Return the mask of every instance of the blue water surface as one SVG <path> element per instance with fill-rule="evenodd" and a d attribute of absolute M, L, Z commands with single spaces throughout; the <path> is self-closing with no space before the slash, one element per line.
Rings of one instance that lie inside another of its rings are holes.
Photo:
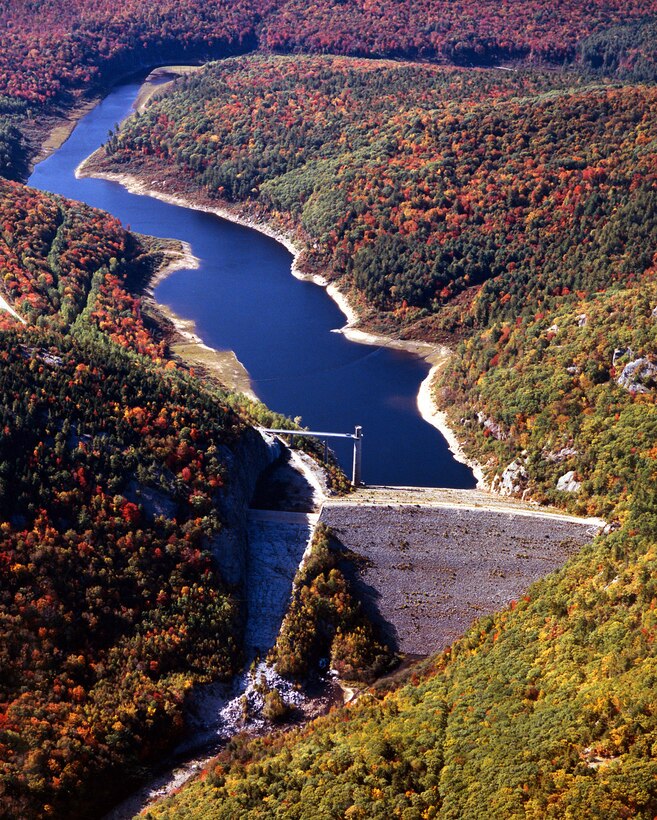
<path fill-rule="evenodd" d="M 428 365 L 412 354 L 353 343 L 334 331 L 344 325 L 344 316 L 322 288 L 296 279 L 290 273 L 292 257 L 283 246 L 262 234 L 211 215 L 128 193 L 121 185 L 102 180 L 74 178 L 77 165 L 105 141 L 109 130 L 130 113 L 140 83 L 117 86 L 98 106 L 80 121 L 70 138 L 56 153 L 35 167 L 29 185 L 76 199 L 110 212 L 134 231 L 188 241 L 201 263 L 199 270 L 179 270 L 157 286 L 154 297 L 182 317 L 193 319 L 203 340 L 212 347 L 233 350 L 249 372 L 256 394 L 272 409 L 301 419 L 312 430 L 351 432 L 356 424 L 364 427 L 363 480 L 369 484 L 382 484 L 471 488 L 475 483 L 471 470 L 455 461 L 440 433 L 421 418 L 415 405 L 419 385 L 428 373 Z M 331 445 L 349 473 L 351 449 L 347 441 Z"/>

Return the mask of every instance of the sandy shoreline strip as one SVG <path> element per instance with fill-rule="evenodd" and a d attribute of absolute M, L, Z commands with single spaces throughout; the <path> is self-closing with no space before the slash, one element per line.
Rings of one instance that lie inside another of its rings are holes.
<path fill-rule="evenodd" d="M 177 337 L 170 345 L 171 352 L 184 360 L 193 367 L 202 367 L 217 376 L 222 383 L 231 389 L 244 394 L 252 400 L 258 400 L 252 385 L 248 372 L 232 350 L 218 350 L 207 345 L 197 333 L 195 321 L 178 316 L 171 308 L 156 301 L 154 297 L 154 288 L 162 281 L 177 270 L 197 270 L 201 262 L 194 255 L 190 244 L 182 240 L 180 251 L 167 251 L 168 261 L 156 271 L 150 279 L 144 291 L 160 313 L 173 324 Z"/>
<path fill-rule="evenodd" d="M 469 467 L 477 480 L 476 489 L 486 489 L 487 486 L 481 464 L 466 456 L 454 431 L 449 425 L 446 413 L 438 408 L 433 398 L 432 391 L 433 384 L 438 373 L 447 361 L 447 356 L 443 361 L 433 365 L 429 373 L 420 386 L 417 398 L 418 410 L 425 421 L 438 429 L 446 441 L 455 460 Z"/>
<path fill-rule="evenodd" d="M 38 151 L 29 164 L 29 176 L 33 172 L 34 167 L 45 160 L 61 148 L 68 139 L 80 120 L 94 109 L 102 101 L 102 96 L 95 96 L 90 99 L 82 101 L 70 111 L 56 120 L 41 143 Z"/>
<path fill-rule="evenodd" d="M 165 253 L 167 260 L 164 265 L 159 268 L 148 281 L 145 291 L 151 297 L 156 286 L 174 272 L 182 269 L 195 270 L 200 267 L 200 261 L 193 253 L 191 245 L 185 241 L 180 241 L 181 251 L 171 250 Z"/>
<path fill-rule="evenodd" d="M 418 409 L 424 420 L 440 432 L 456 460 L 472 469 L 479 489 L 485 486 L 483 470 L 480 464 L 466 457 L 454 430 L 448 424 L 446 414 L 436 406 L 432 395 L 431 386 L 437 374 L 452 353 L 447 347 L 419 341 L 400 340 L 362 330 L 354 326 L 359 322 L 358 314 L 345 295 L 334 283 L 330 283 L 322 276 L 304 273 L 299 267 L 298 261 L 303 249 L 291 236 L 265 222 L 245 216 L 238 211 L 224 207 L 204 205 L 157 187 L 158 181 L 154 180 L 148 183 L 131 174 L 90 170 L 86 168 L 93 154 L 76 167 L 76 177 L 89 176 L 119 183 L 131 193 L 155 198 L 170 204 L 213 214 L 228 221 L 259 231 L 283 245 L 293 256 L 291 272 L 298 279 L 311 282 L 324 288 L 340 309 L 347 321 L 340 331 L 352 342 L 401 350 L 412 353 L 424 359 L 432 365 L 430 372 L 420 387 L 417 398 Z M 186 338 L 193 339 L 207 350 L 211 350 L 197 335 L 190 331 L 188 323 L 176 317 Z M 158 276 L 158 281 L 186 264 L 175 267 L 166 267 Z"/>

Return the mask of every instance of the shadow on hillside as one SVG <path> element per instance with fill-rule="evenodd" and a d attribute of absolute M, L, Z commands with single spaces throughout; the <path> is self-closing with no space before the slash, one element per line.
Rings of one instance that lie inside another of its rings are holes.
<path fill-rule="evenodd" d="M 364 613 L 374 627 L 378 638 L 384 642 L 395 652 L 399 651 L 399 637 L 396 627 L 384 618 L 380 611 L 379 602 L 381 598 L 381 592 L 363 579 L 363 571 L 371 566 L 370 560 L 345 546 L 333 532 L 333 541 L 334 545 L 341 555 L 339 566 L 352 588 L 354 596 L 362 605 Z"/>
<path fill-rule="evenodd" d="M 290 464 L 291 452 L 286 447 L 279 459 L 267 468 L 260 476 L 250 506 L 254 509 L 311 513 L 315 511 L 314 490 L 303 475 Z"/>

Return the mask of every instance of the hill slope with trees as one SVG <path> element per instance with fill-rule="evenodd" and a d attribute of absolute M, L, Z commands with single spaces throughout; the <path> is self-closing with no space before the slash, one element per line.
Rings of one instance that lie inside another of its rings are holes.
<path fill-rule="evenodd" d="M 515 461 L 515 493 L 528 487 L 536 496 L 605 515 L 614 522 L 608 533 L 502 613 L 478 621 L 462 640 L 389 693 L 377 686 L 353 705 L 291 736 L 234 742 L 199 781 L 150 811 L 152 817 L 334 817 L 652 817 L 657 809 L 654 690 L 655 481 L 657 477 L 655 231 L 655 87 L 647 85 L 592 84 L 573 75 L 499 74 L 328 58 L 279 59 L 255 57 L 208 69 L 134 119 L 109 141 L 104 168 L 127 169 L 147 180 L 171 167 L 188 195 L 224 199 L 295 232 L 307 243 L 306 267 L 327 270 L 362 307 L 369 325 L 431 340 L 462 340 L 441 381 L 441 400 L 491 478 Z"/>
<path fill-rule="evenodd" d="M 6 292 L 28 323 L 24 324 L 3 311 L 0 328 L 0 620 L 3 638 L 0 651 L 0 813 L 3 817 L 88 816 L 139 777 L 142 766 L 180 737 L 184 699 L 194 683 L 233 676 L 240 668 L 242 621 L 239 590 L 227 588 L 208 549 L 225 526 L 221 500 L 232 489 L 235 452 L 248 453 L 253 432 L 218 390 L 206 386 L 164 358 L 165 342 L 153 335 L 135 288 L 161 257 L 102 212 L 13 183 L 1 182 L 0 268 Z"/>
<path fill-rule="evenodd" d="M 3 22 L 3 47 L 0 53 L 0 175 L 23 179 L 28 165 L 51 126 L 91 95 L 104 92 L 116 79 L 168 61 L 200 60 L 257 50 L 290 53 L 304 52 L 415 59 L 466 65 L 491 65 L 503 60 L 559 65 L 575 61 L 596 71 L 604 71 L 645 80 L 655 78 L 652 19 L 657 11 L 655 0 L 596 0 L 585 5 L 569 0 L 523 0 L 501 8 L 499 2 L 411 0 L 401 3 L 391 0 L 375 5 L 358 0 L 336 3 L 327 0 L 308 6 L 295 0 L 241 0 L 237 2 L 192 0 L 182 5 L 171 0 L 131 0 L 118 6 L 105 0 L 70 3 L 63 0 L 21 4 L 5 0 L 0 3 L 0 18 Z"/>
<path fill-rule="evenodd" d="M 516 492 L 530 487 L 536 497 L 605 515 L 630 494 L 643 460 L 635 440 L 653 440 L 655 331 L 654 256 L 657 245 L 657 90 L 651 86 L 586 85 L 573 74 L 473 71 L 339 58 L 248 58 L 221 63 L 188 80 L 112 136 L 97 167 L 157 178 L 206 201 L 227 201 L 297 234 L 307 249 L 301 263 L 309 270 L 327 273 L 360 305 L 368 326 L 427 340 L 464 339 L 463 347 L 443 377 L 441 400 L 492 480 L 522 453 Z M 559 490 L 559 479 L 570 472 L 579 492 Z M 642 369 L 636 379 L 622 378 L 625 367 Z"/>

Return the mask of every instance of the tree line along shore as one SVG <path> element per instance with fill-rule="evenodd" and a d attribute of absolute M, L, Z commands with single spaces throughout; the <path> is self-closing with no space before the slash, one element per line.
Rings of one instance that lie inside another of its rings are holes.
<path fill-rule="evenodd" d="M 651 7 L 599 1 L 586 11 L 535 1 L 481 33 L 489 14 L 460 14 L 421 34 L 414 23 L 426 10 L 418 1 L 382 16 L 375 26 L 366 8 L 316 6 L 308 17 L 292 3 L 274 4 L 254 22 L 252 6 L 188 5 L 181 17 L 136 1 L 129 26 L 101 3 L 83 20 L 58 2 L 20 19 L 7 7 L 8 43 L 0 58 L 0 168 L 3 176 L 21 177 L 46 124 L 154 55 L 182 57 L 250 50 L 264 43 L 275 49 L 332 50 L 354 57 L 253 56 L 218 65 L 184 79 L 109 139 L 106 161 L 109 172 L 185 176 L 189 187 L 274 224 L 304 241 L 303 270 L 335 282 L 356 307 L 367 331 L 454 347 L 435 392 L 468 456 L 480 461 L 486 480 L 499 489 L 609 519 L 609 530 L 508 607 L 481 619 L 441 654 L 360 697 L 355 704 L 289 736 L 234 742 L 199 781 L 151 811 L 154 816 L 248 816 L 257 812 L 362 816 L 512 816 L 653 817 L 655 810 L 653 675 L 655 519 L 655 166 L 654 24 Z M 236 671 L 241 628 L 239 607 L 205 550 L 206 539 L 228 528 L 217 511 L 257 420 L 271 419 L 264 408 L 200 381 L 167 358 L 166 343 L 141 296 L 164 249 L 129 233 L 107 214 L 3 180 L 0 184 L 0 251 L 4 297 L 28 325 L 1 314 L 3 416 L 0 461 L 3 651 L 2 769 L 3 809 L 16 816 L 83 816 L 176 737 L 189 684 Z M 363 54 L 453 62 L 515 60 L 513 72 L 362 60 Z"/>

